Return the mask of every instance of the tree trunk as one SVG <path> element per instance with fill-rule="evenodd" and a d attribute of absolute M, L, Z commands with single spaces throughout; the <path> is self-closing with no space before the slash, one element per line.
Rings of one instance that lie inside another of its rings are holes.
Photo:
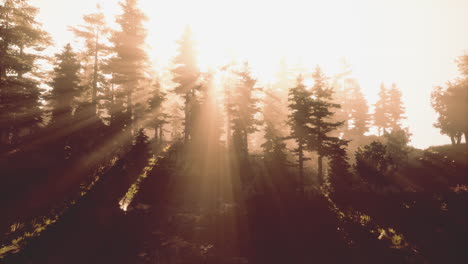
<path fill-rule="evenodd" d="M 158 129 L 159 125 L 155 125 L 153 129 L 154 129 L 154 141 L 157 145 L 159 143 L 158 134 Z"/>
<path fill-rule="evenodd" d="M 303 163 L 304 161 L 302 144 L 299 144 L 298 150 L 299 160 L 299 173 L 300 187 L 301 195 L 304 195 L 305 191 L 305 185 L 303 167 Z"/>
<path fill-rule="evenodd" d="M 114 105 L 115 101 L 114 92 L 114 84 L 111 80 L 111 85 L 110 90 L 111 94 L 110 95 L 110 102 L 111 104 L 109 113 L 110 117 L 110 124 L 111 126 L 115 125 L 114 122 L 115 118 L 115 114 L 114 112 L 115 108 Z M 113 74 L 112 77 L 113 79 Z"/>
<path fill-rule="evenodd" d="M 132 119 L 133 115 L 133 108 L 132 97 L 132 93 L 129 86 L 128 88 L 127 86 L 127 116 L 129 124 L 127 124 L 129 129 L 128 128 L 129 135 L 136 134 L 134 123 Z"/>
<path fill-rule="evenodd" d="M 451 144 L 454 145 L 456 144 L 455 139 L 456 138 L 452 135 L 449 136 L 451 140 Z"/>
<path fill-rule="evenodd" d="M 246 130 L 242 131 L 244 132 L 243 139 L 243 147 L 245 158 L 249 157 L 248 156 L 248 134 Z"/>
<path fill-rule="evenodd" d="M 461 140 L 463 133 L 457 133 L 456 138 L 456 142 L 457 146 L 459 144 L 461 144 Z"/>
<path fill-rule="evenodd" d="M 191 120 L 190 113 L 190 109 L 189 109 L 191 101 L 190 98 L 190 92 L 187 92 L 185 98 L 185 110 L 184 108 L 185 114 L 184 133 L 184 142 L 187 144 L 189 140 L 190 136 L 190 118 Z"/>
<path fill-rule="evenodd" d="M 92 102 L 94 113 L 95 114 L 96 114 L 97 108 L 97 88 L 98 68 L 98 42 L 99 36 L 97 31 L 96 30 L 95 40 L 95 44 L 94 63 L 93 79 L 92 94 Z"/>
<path fill-rule="evenodd" d="M 159 143 L 162 147 L 163 141 L 163 131 L 164 127 L 163 129 L 163 124 L 160 124 L 159 129 Z"/>
<path fill-rule="evenodd" d="M 322 185 L 323 183 L 323 156 L 321 155 L 319 155 L 318 160 L 318 177 L 319 185 Z"/>

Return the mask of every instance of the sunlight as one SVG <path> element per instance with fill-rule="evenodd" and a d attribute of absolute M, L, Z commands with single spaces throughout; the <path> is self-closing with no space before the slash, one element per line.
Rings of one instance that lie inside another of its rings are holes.
<path fill-rule="evenodd" d="M 465 206 L 468 201 L 466 179 L 467 157 L 468 69 L 467 0 L 408 1 L 404 0 L 337 0 L 321 1 L 299 0 L 174 0 L 169 2 L 148 0 L 0 0 L 0 212 L 0 263 L 208 263 L 377 263 L 386 257 L 393 263 L 468 263 L 468 255 L 459 234 L 467 234 Z"/>
<path fill-rule="evenodd" d="M 202 70 L 219 67 L 228 63 L 235 59 L 240 60 L 247 60 L 251 62 L 253 72 L 263 81 L 267 82 L 272 81 L 274 73 L 280 58 L 286 58 L 291 61 L 302 59 L 309 67 L 318 64 L 326 64 L 325 70 L 336 69 L 334 65 L 339 58 L 344 55 L 344 50 L 338 50 L 338 55 L 335 49 L 343 39 L 356 34 L 357 27 L 350 28 L 349 22 L 346 27 L 340 27 L 340 20 L 330 19 L 322 12 L 314 11 L 311 20 L 306 19 L 307 3 L 299 1 L 287 7 L 278 4 L 268 3 L 268 10 L 264 1 L 238 1 L 234 2 L 205 0 L 194 2 L 186 2 L 174 1 L 164 6 L 165 9 L 175 9 L 182 4 L 189 7 L 185 9 L 176 11 L 181 15 L 176 18 L 165 17 L 172 12 L 149 14 L 149 36 L 155 39 L 148 42 L 153 45 L 154 56 L 166 60 L 170 59 L 169 54 L 174 53 L 174 44 L 163 47 L 158 46 L 158 38 L 162 43 L 161 34 L 171 34 L 172 39 L 177 39 L 185 25 L 191 25 L 197 45 L 200 66 Z M 318 33 L 326 36 L 325 42 L 317 41 L 310 37 L 307 24 L 321 24 Z M 144 10 L 158 10 L 160 5 L 158 2 L 140 1 Z M 313 7 L 315 11 L 325 9 L 340 12 L 330 4 L 322 4 L 317 7 Z M 162 29 L 161 20 L 172 20 Z M 256 11 L 265 9 L 261 19 Z M 242 14 L 242 19 L 239 19 L 238 14 Z M 160 50 L 164 47 L 164 52 Z"/>
<path fill-rule="evenodd" d="M 402 90 L 407 91 L 404 96 L 408 114 L 408 121 L 413 123 L 413 131 L 421 136 L 412 139 L 414 145 L 421 147 L 430 145 L 435 140 L 440 144 L 447 141 L 431 128 L 436 116 L 430 105 L 411 102 L 411 98 L 422 96 L 429 99 L 431 88 L 457 76 L 457 68 L 452 62 L 468 45 L 468 39 L 459 26 L 468 24 L 463 12 L 466 8 L 466 2 L 451 0 L 444 4 L 418 1 L 409 3 L 399 0 L 390 2 L 362 0 L 352 1 L 337 0 L 314 2 L 299 0 L 273 2 L 261 0 L 251 1 L 203 0 L 197 1 L 177 0 L 166 2 L 139 0 L 140 5 L 149 18 L 147 22 L 149 55 L 158 69 L 169 66 L 176 53 L 176 43 L 186 25 L 191 25 L 196 39 L 200 69 L 207 70 L 221 66 L 233 60 L 249 59 L 254 72 L 261 83 L 270 82 L 281 58 L 286 58 L 291 65 L 299 64 L 310 69 L 319 64 L 330 77 L 338 72 L 340 58 L 347 57 L 355 75 L 359 80 L 364 93 L 371 103 L 375 103 L 380 82 L 397 82 Z M 109 23 L 115 25 L 113 15 L 121 13 L 117 1 L 83 0 L 78 4 L 55 0 L 42 1 L 32 0 L 41 7 L 41 16 L 44 24 L 56 39 L 58 47 L 70 41 L 71 33 L 63 34 L 63 25 L 80 24 L 81 14 L 92 12 L 98 2 L 102 7 Z M 64 16 L 56 16 L 56 10 L 75 10 Z M 449 13 L 452 19 L 441 19 Z M 459 28 L 459 30 L 441 30 L 444 28 Z M 64 23 L 58 23 L 57 19 L 65 19 Z"/>

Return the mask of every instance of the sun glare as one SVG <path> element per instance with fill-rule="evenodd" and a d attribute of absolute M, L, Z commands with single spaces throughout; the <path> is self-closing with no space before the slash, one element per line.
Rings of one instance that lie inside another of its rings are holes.
<path fill-rule="evenodd" d="M 391 263 L 468 263 L 467 213 L 468 109 L 468 0 L 166 0 L 0 0 L 0 213 L 0 263 L 271 263 L 378 263 L 387 258 Z"/>
<path fill-rule="evenodd" d="M 421 104 L 409 99 L 423 96 L 428 103 L 431 88 L 457 76 L 457 69 L 453 61 L 468 45 L 468 39 L 461 25 L 468 25 L 467 18 L 463 11 L 467 8 L 466 2 L 457 0 L 429 2 L 385 1 L 371 1 L 367 0 L 347 1 L 343 0 L 317 1 L 294 0 L 288 1 L 209 0 L 191 1 L 185 0 L 163 1 L 139 0 L 140 6 L 149 18 L 146 24 L 148 31 L 147 43 L 150 56 L 158 70 L 165 69 L 170 65 L 177 51 L 176 43 L 187 25 L 191 26 L 196 41 L 200 68 L 205 71 L 225 65 L 232 61 L 248 60 L 253 72 L 261 84 L 273 81 L 281 60 L 285 58 L 288 64 L 299 69 L 312 69 L 319 64 L 330 78 L 342 69 L 341 59 L 346 58 L 370 103 L 375 103 L 380 83 L 390 84 L 396 82 L 403 91 L 409 122 L 413 123 L 413 130 L 416 134 L 427 135 L 427 130 L 434 131 L 430 136 L 413 137 L 413 143 L 419 146 L 428 146 L 435 138 L 442 144 L 443 138 L 431 127 L 436 117 L 429 103 Z M 53 0 L 45 1 L 33 0 L 41 9 L 40 17 L 57 42 L 57 46 L 62 46 L 73 37 L 71 33 L 63 34 L 64 25 L 80 24 L 82 14 L 92 12 L 98 2 L 106 14 L 108 22 L 115 25 L 114 15 L 121 12 L 117 1 L 89 0 L 74 2 Z M 57 10 L 61 10 L 61 15 L 57 16 Z M 63 15 L 63 10 L 71 11 Z"/>

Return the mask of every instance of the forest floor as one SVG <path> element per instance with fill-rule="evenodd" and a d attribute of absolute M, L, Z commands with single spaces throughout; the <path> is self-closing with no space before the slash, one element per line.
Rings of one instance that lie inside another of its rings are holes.
<path fill-rule="evenodd" d="M 276 188 L 269 176 L 275 174 L 254 160 L 245 166 L 234 163 L 228 153 L 222 150 L 210 157 L 211 161 L 208 165 L 204 157 L 182 155 L 178 148 L 170 149 L 157 159 L 150 159 L 135 170 L 127 169 L 125 162 L 116 162 L 87 193 L 37 236 L 29 238 L 22 249 L 16 254 L 9 254 L 0 262 L 11 263 L 158 263 L 170 264 L 189 263 L 221 264 L 268 263 L 435 263 L 451 255 L 447 263 L 464 263 L 455 260 L 466 258 L 466 254 L 459 251 L 468 241 L 462 238 L 466 232 L 467 214 L 462 212 L 466 209 L 466 195 L 441 201 L 438 205 L 447 202 L 452 214 L 448 214 L 442 209 L 427 209 L 423 199 L 415 195 L 399 199 L 376 195 L 345 197 L 348 202 L 363 199 L 353 210 L 342 208 L 326 190 L 313 187 L 303 196 L 299 196 L 293 191 Z M 457 247 L 452 249 L 440 248 L 439 253 L 427 253 L 432 249 L 423 242 L 424 238 L 434 239 L 428 244 L 439 246 L 446 242 L 457 243 Z M 417 233 L 418 240 L 413 238 L 403 221 L 411 222 Z M 132 190 L 132 197 L 124 206 L 121 199 Z M 421 205 L 422 209 L 406 203 L 408 199 Z M 433 217 L 434 223 L 423 223 L 426 217 Z M 131 184 L 140 180 L 138 188 Z M 143 172 L 146 177 L 137 180 Z M 367 205 L 374 198 L 375 204 Z M 454 227 L 443 226 L 452 223 Z"/>

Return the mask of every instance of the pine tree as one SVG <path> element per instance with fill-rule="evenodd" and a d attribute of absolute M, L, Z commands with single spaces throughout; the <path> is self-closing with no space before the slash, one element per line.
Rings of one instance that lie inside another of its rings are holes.
<path fill-rule="evenodd" d="M 134 108 L 133 96 L 136 90 L 140 88 L 141 82 L 145 79 L 145 75 L 147 68 L 148 60 L 147 55 L 144 49 L 146 34 L 146 30 L 143 26 L 146 17 L 138 7 L 137 0 L 125 0 L 119 3 L 123 11 L 121 15 L 117 16 L 116 21 L 120 27 L 119 31 L 114 31 L 110 39 L 113 46 L 112 49 L 114 55 L 110 61 L 108 67 L 112 75 L 112 82 L 117 85 L 120 91 L 114 91 L 115 100 L 121 100 L 115 107 L 111 110 L 120 112 L 117 114 L 120 125 L 124 125 L 130 131 L 129 127 L 133 127 L 133 106 Z M 124 104 L 125 110 L 121 109 Z"/>
<path fill-rule="evenodd" d="M 332 119 L 336 122 L 344 122 L 342 126 L 329 134 L 336 136 L 340 136 L 344 138 L 349 138 L 349 134 L 348 136 L 350 126 L 349 122 L 352 112 L 352 106 L 349 101 L 351 97 L 350 93 L 353 87 L 356 82 L 356 80 L 350 77 L 352 73 L 351 65 L 344 58 L 341 62 L 341 69 L 339 73 L 333 76 L 332 83 L 332 87 L 334 91 L 334 95 L 333 102 L 340 105 L 341 107 L 335 111 L 335 113 Z"/>
<path fill-rule="evenodd" d="M 91 101 L 95 112 L 98 101 L 98 86 L 102 86 L 102 83 L 105 79 L 102 72 L 103 64 L 103 58 L 108 52 L 109 47 L 104 44 L 104 41 L 110 32 L 110 30 L 106 24 L 102 11 L 99 5 L 97 6 L 98 12 L 84 15 L 83 18 L 85 24 L 71 27 L 72 32 L 78 37 L 84 40 L 85 50 L 81 56 L 81 58 L 84 63 L 83 68 L 92 70 L 85 71 L 91 73 L 86 78 L 86 85 L 91 87 Z"/>
<path fill-rule="evenodd" d="M 296 81 L 296 76 L 288 65 L 286 60 L 283 58 L 280 62 L 280 66 L 279 70 L 275 73 L 275 80 L 268 90 L 265 91 L 265 100 L 272 100 L 273 102 L 267 104 L 267 102 L 265 103 L 266 107 L 268 105 L 272 107 L 274 112 L 269 120 L 278 128 L 283 127 L 288 117 L 288 89 L 294 86 Z M 269 111 L 265 111 L 268 113 Z"/>
<path fill-rule="evenodd" d="M 291 129 L 289 138 L 293 139 L 298 146 L 292 151 L 298 155 L 298 162 L 300 186 L 303 193 L 305 188 L 304 171 L 304 161 L 308 160 L 304 154 L 307 149 L 307 142 L 309 135 L 309 130 L 308 126 L 311 113 L 311 108 L 312 104 L 311 97 L 312 96 L 311 92 L 307 90 L 304 84 L 302 75 L 299 75 L 297 79 L 297 85 L 289 90 L 289 105 L 290 113 L 288 117 L 288 124 Z"/>
<path fill-rule="evenodd" d="M 389 125 L 392 130 L 396 130 L 401 129 L 401 120 L 405 118 L 403 115 L 404 115 L 405 111 L 402 100 L 402 96 L 401 91 L 397 88 L 396 84 L 393 83 L 389 91 L 388 92 L 388 111 L 387 109 Z"/>
<path fill-rule="evenodd" d="M 170 116 L 164 112 L 162 106 L 162 105 L 166 99 L 166 94 L 161 88 L 160 81 L 156 78 L 152 86 L 151 96 L 148 101 L 148 106 L 149 104 L 148 110 L 149 124 L 153 127 L 155 136 L 154 137 L 154 141 L 158 144 L 162 144 L 164 129 L 164 125 L 168 123 L 167 118 Z"/>
<path fill-rule="evenodd" d="M 49 84 L 52 88 L 46 96 L 51 107 L 51 120 L 49 128 L 50 132 L 55 133 L 54 143 L 51 147 L 58 157 L 68 159 L 76 152 L 71 143 L 77 130 L 83 128 L 83 124 L 75 123 L 73 112 L 78 108 L 77 98 L 81 95 L 82 89 L 78 75 L 80 69 L 80 65 L 76 57 L 76 53 L 74 53 L 70 44 L 66 44 L 62 52 L 55 55 L 55 66 L 52 73 L 53 77 Z M 81 115 L 81 110 L 77 112 Z"/>
<path fill-rule="evenodd" d="M 130 170 L 135 169 L 139 170 L 143 166 L 147 164 L 148 159 L 152 153 L 149 143 L 149 139 L 145 132 L 141 127 L 138 131 L 134 139 L 133 145 L 127 155 L 129 162 Z M 135 172 L 138 173 L 138 171 Z"/>
<path fill-rule="evenodd" d="M 329 156 L 330 161 L 329 165 L 330 169 L 329 173 L 330 183 L 332 188 L 335 193 L 335 197 L 344 191 L 350 188 L 353 183 L 353 175 L 350 170 L 351 168 L 348 161 L 348 157 L 346 151 L 345 145 L 336 144 L 332 150 Z"/>
<path fill-rule="evenodd" d="M 71 121 L 72 117 L 73 108 L 76 107 L 76 98 L 80 95 L 82 88 L 80 85 L 80 80 L 78 76 L 80 67 L 80 64 L 76 57 L 76 53 L 74 53 L 70 44 L 67 44 L 61 53 L 56 54 L 56 65 L 53 74 L 54 76 L 50 85 L 52 89 L 48 98 L 51 100 L 52 109 L 52 123 L 56 125 L 66 125 L 66 123 Z"/>
<path fill-rule="evenodd" d="M 270 164 L 274 164 L 278 166 L 286 165 L 287 161 L 287 156 L 285 152 L 286 149 L 286 145 L 283 138 L 279 136 L 279 132 L 275 128 L 271 122 L 266 122 L 265 132 L 264 136 L 265 142 L 260 146 L 263 148 L 263 152 L 265 160 Z"/>
<path fill-rule="evenodd" d="M 259 112 L 258 102 L 260 101 L 254 96 L 254 91 L 258 90 L 255 86 L 257 81 L 252 76 L 248 62 L 245 62 L 240 71 L 236 71 L 235 74 L 238 79 L 238 83 L 232 92 L 231 103 L 228 110 L 230 115 L 233 134 L 232 136 L 234 144 L 233 144 L 236 151 L 241 157 L 246 158 L 248 154 L 248 135 L 257 131 L 257 126 L 262 123 L 254 116 Z"/>
<path fill-rule="evenodd" d="M 279 91 L 270 87 L 270 89 L 265 90 L 264 104 L 263 111 L 263 119 L 266 125 L 264 137 L 265 141 L 261 146 L 263 149 L 264 156 L 267 161 L 276 163 L 279 165 L 284 165 L 286 162 L 286 152 L 285 154 L 286 145 L 284 142 L 284 137 L 280 129 L 284 123 L 282 118 L 283 114 L 282 99 L 279 95 Z"/>
<path fill-rule="evenodd" d="M 222 80 L 223 92 L 224 102 L 223 106 L 224 106 L 225 119 L 224 124 L 225 122 L 226 145 L 227 148 L 231 148 L 232 140 L 231 124 L 232 122 L 230 112 L 230 108 L 232 104 L 232 91 L 235 85 L 235 80 L 232 67 L 237 64 L 234 61 L 220 68 L 220 70 L 225 73 L 222 76 Z"/>
<path fill-rule="evenodd" d="M 368 105 L 363 93 L 359 85 L 355 79 L 352 79 L 352 85 L 350 85 L 349 98 L 348 102 L 349 106 L 348 107 L 351 111 L 350 115 L 350 119 L 352 122 L 352 127 L 350 130 L 351 134 L 351 138 L 360 137 L 364 136 L 364 135 L 369 129 L 369 123 L 370 117 L 368 111 Z"/>
<path fill-rule="evenodd" d="M 194 117 L 194 109 L 197 102 L 197 90 L 201 89 L 198 82 L 201 74 L 198 68 L 192 35 L 192 30 L 187 26 L 181 38 L 178 42 L 179 46 L 179 52 L 174 60 L 175 68 L 171 70 L 174 76 L 173 81 L 178 85 L 175 89 L 175 93 L 183 96 L 185 101 L 184 110 L 185 115 L 184 132 L 184 139 L 187 144 L 191 138 L 192 128 Z"/>
<path fill-rule="evenodd" d="M 388 156 L 391 160 L 394 167 L 398 167 L 406 161 L 407 161 L 410 150 L 408 146 L 410 135 L 410 133 L 406 130 L 401 129 L 397 128 L 398 129 L 392 129 L 391 133 L 386 133 L 384 136 L 386 140 L 386 151 Z"/>
<path fill-rule="evenodd" d="M 220 110 L 220 102 L 217 94 L 215 90 L 216 84 L 214 83 L 213 72 L 207 72 L 200 75 L 200 92 L 193 115 L 196 121 L 192 129 L 193 139 L 197 142 L 194 147 L 198 146 L 202 147 L 209 143 L 213 146 L 218 146 L 221 137 L 223 124 L 222 119 L 222 113 Z"/>
<path fill-rule="evenodd" d="M 282 128 L 285 121 L 283 117 L 287 117 L 287 109 L 284 109 L 283 103 L 283 99 L 280 94 L 282 93 L 270 86 L 264 90 L 263 109 L 263 119 L 266 123 L 270 123 L 279 133 L 279 128 Z"/>
<path fill-rule="evenodd" d="M 37 130 L 42 120 L 41 116 L 40 103 L 41 90 L 38 85 L 37 77 L 38 73 L 35 64 L 40 57 L 39 53 L 50 43 L 50 39 L 47 33 L 43 31 L 35 18 L 39 10 L 32 6 L 25 0 L 4 0 L 0 7 L 0 126 L 0 143 L 13 144 L 19 143 L 19 138 L 20 130 L 26 131 L 30 134 Z"/>
<path fill-rule="evenodd" d="M 387 113 L 388 108 L 389 96 L 388 91 L 383 83 L 380 85 L 379 98 L 375 105 L 375 108 L 373 118 L 373 122 L 375 126 L 376 126 L 378 130 L 379 136 L 385 133 L 389 126 L 389 121 L 390 123 L 388 112 Z"/>
<path fill-rule="evenodd" d="M 331 121 L 334 114 L 332 110 L 340 107 L 340 105 L 333 103 L 333 90 L 326 82 L 326 78 L 318 65 L 312 76 L 314 80 L 314 85 L 311 91 L 312 96 L 311 109 L 309 120 L 309 131 L 308 146 L 310 150 L 317 152 L 318 158 L 318 178 L 320 182 L 323 182 L 323 158 L 330 155 L 336 147 L 338 145 L 346 144 L 346 141 L 334 136 L 330 136 L 329 133 L 335 130 L 343 124 L 343 122 L 335 122 Z"/>

